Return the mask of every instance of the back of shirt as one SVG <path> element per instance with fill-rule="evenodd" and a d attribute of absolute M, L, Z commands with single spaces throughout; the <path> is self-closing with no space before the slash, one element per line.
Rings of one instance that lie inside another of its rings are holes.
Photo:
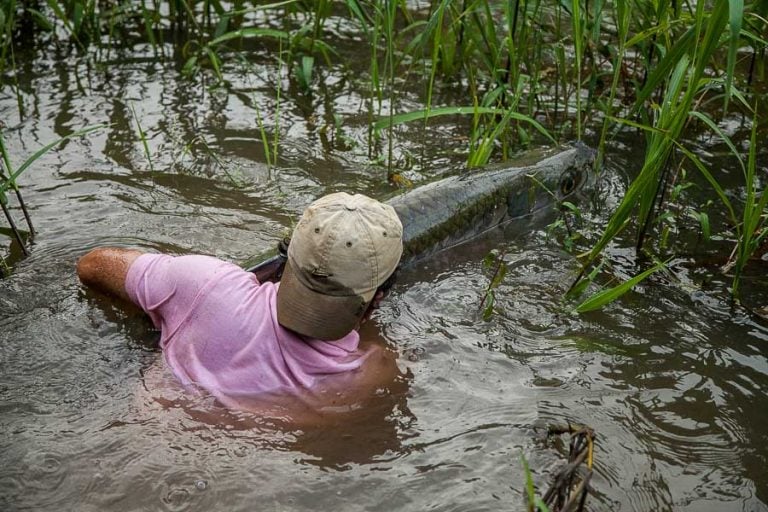
<path fill-rule="evenodd" d="M 161 345 L 167 363 L 177 378 L 185 385 L 194 384 L 227 401 L 267 393 L 294 393 L 315 387 L 325 376 L 358 370 L 369 354 L 358 350 L 359 336 L 355 330 L 338 341 L 307 340 L 284 328 L 277 322 L 276 309 L 277 284 L 259 283 L 255 276 L 235 265 L 207 256 L 173 256 L 145 253 L 132 264 L 126 277 L 126 290 L 131 299 L 145 311 L 161 331 Z"/>

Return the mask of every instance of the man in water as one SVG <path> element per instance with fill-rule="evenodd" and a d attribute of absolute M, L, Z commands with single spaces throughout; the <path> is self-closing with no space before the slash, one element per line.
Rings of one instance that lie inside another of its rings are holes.
<path fill-rule="evenodd" d="M 144 310 L 161 332 L 160 344 L 168 367 L 184 386 L 203 388 L 229 407 L 251 409 L 254 401 L 288 404 L 279 413 L 315 422 L 311 415 L 324 408 L 351 408 L 390 385 L 398 373 L 392 355 L 377 345 L 361 346 L 357 329 L 382 293 L 380 289 L 395 270 L 402 254 L 402 225 L 393 208 L 362 195 L 335 193 L 321 198 L 307 208 L 292 234 L 281 284 L 260 283 L 254 275 L 233 264 L 206 256 L 173 256 L 109 247 L 93 249 L 79 260 L 76 272 L 86 286 L 132 301 Z"/>

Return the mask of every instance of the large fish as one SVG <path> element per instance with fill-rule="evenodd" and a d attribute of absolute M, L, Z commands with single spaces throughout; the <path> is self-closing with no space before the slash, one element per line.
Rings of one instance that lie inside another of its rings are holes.
<path fill-rule="evenodd" d="M 385 201 L 395 209 L 403 224 L 404 263 L 421 258 L 434 252 L 466 242 L 495 227 L 515 221 L 530 218 L 537 213 L 566 200 L 574 201 L 591 191 L 596 181 L 593 168 L 596 151 L 581 143 L 529 165 L 512 165 L 506 163 L 449 177 L 410 190 Z M 282 242 L 278 254 L 248 269 L 261 280 L 279 278 L 285 259 L 287 240 Z"/>
<path fill-rule="evenodd" d="M 440 250 L 463 243 L 497 226 L 518 220 L 530 218 L 536 213 L 591 190 L 595 182 L 594 165 L 595 151 L 583 144 L 578 143 L 571 148 L 562 151 L 531 165 L 513 166 L 507 163 L 446 178 L 411 190 L 387 201 L 397 212 L 403 224 L 404 260 L 416 259 Z"/>

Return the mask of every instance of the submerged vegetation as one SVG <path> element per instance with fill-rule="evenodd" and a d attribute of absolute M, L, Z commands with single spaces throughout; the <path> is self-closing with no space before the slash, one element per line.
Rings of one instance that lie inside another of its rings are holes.
<path fill-rule="evenodd" d="M 564 0 L 552 3 L 539 0 L 315 0 L 254 1 L 191 0 L 0 0 L 0 74 L 3 92 L 17 97 L 19 119 L 29 116 L 21 91 L 20 54 L 30 57 L 56 47 L 58 53 L 102 72 L 131 51 L 171 63 L 189 81 L 212 89 L 231 88 L 227 72 L 268 73 L 273 87 L 270 112 L 253 98 L 251 104 L 266 166 L 279 165 L 281 139 L 287 134 L 280 115 L 289 102 L 311 111 L 316 99 L 328 93 L 324 81 L 331 71 L 343 74 L 364 99 L 365 149 L 369 161 L 386 165 L 391 183 L 408 185 L 401 171 L 408 154 L 398 146 L 402 130 L 421 130 L 425 145 L 446 121 L 464 127 L 466 163 L 471 167 L 509 156 L 531 144 L 585 140 L 599 149 L 598 167 L 620 131 L 632 130 L 645 137 L 645 154 L 632 183 L 602 232 L 589 247 L 573 247 L 582 254 L 583 270 L 574 289 L 583 291 L 587 282 L 608 272 L 603 251 L 630 226 L 639 262 L 650 262 L 637 270 L 640 279 L 660 269 L 675 249 L 673 235 L 696 229 L 706 238 L 719 237 L 735 249 L 725 268 L 733 271 L 733 296 L 738 296 L 744 268 L 766 239 L 765 169 L 758 144 L 765 136 L 768 0 L 687 2 L 676 0 Z M 719 138 L 732 154 L 733 167 L 741 170 L 741 182 L 725 184 L 720 169 L 711 168 L 685 142 L 704 133 Z M 344 135 L 349 121 L 327 111 L 321 141 L 342 151 L 356 144 Z M 752 134 L 747 153 L 720 125 L 727 115 L 739 115 Z M 581 312 L 595 308 L 627 290 L 636 280 L 621 284 L 580 307 Z M 15 173 L 6 158 L 0 200 L 5 208 L 7 190 L 18 191 Z M 708 187 L 712 202 L 706 212 L 686 190 L 694 183 Z M 138 138 L 150 168 L 156 169 L 141 121 L 131 105 Z M 448 96 L 466 98 L 465 103 L 445 102 Z"/>

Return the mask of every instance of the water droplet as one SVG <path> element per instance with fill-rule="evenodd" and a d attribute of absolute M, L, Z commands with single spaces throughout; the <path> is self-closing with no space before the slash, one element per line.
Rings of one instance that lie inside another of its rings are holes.
<path fill-rule="evenodd" d="M 206 489 L 208 484 L 206 480 L 198 480 L 197 482 L 196 480 L 195 487 L 200 491 L 202 491 Z"/>

